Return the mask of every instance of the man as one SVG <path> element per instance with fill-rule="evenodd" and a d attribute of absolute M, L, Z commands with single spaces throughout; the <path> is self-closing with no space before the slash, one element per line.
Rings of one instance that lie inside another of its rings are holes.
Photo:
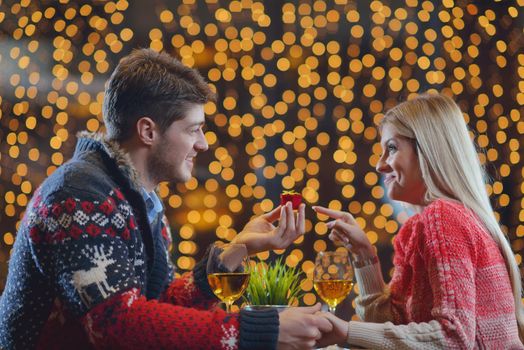
<path fill-rule="evenodd" d="M 332 329 L 330 322 L 314 315 L 320 306 L 283 311 L 279 316 L 275 310 L 264 312 L 242 311 L 238 314 L 227 314 L 216 306 L 217 301 L 208 284 L 206 274 L 207 253 L 192 271 L 176 279 L 167 251 L 171 238 L 161 203 L 154 190 L 160 181 L 184 182 L 190 179 L 195 156 L 209 147 L 202 131 L 204 119 L 203 105 L 215 97 L 200 74 L 167 55 L 145 49 L 135 51 L 121 61 L 108 81 L 104 102 L 105 136 L 84 134 L 80 136 L 73 158 L 53 173 L 35 193 L 17 234 L 5 290 L 0 301 L 0 348 L 5 349 L 146 349 L 266 349 L 311 348 L 322 333 Z M 304 231 L 304 205 L 295 218 L 291 206 L 279 208 L 248 223 L 234 241 L 245 244 L 250 255 L 268 249 L 285 248 Z M 280 217 L 279 227 L 271 225 Z"/>

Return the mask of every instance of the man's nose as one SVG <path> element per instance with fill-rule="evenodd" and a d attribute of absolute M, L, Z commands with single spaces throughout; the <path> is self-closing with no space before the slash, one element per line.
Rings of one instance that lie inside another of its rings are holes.
<path fill-rule="evenodd" d="M 201 131 L 199 137 L 199 138 L 195 144 L 195 149 L 200 152 L 204 152 L 208 150 L 209 146 L 207 140 L 203 131 Z"/>

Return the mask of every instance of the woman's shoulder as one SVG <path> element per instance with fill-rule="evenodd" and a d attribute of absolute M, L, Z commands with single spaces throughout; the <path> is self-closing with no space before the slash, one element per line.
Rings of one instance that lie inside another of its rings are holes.
<path fill-rule="evenodd" d="M 438 199 L 433 201 L 425 207 L 419 212 L 409 218 L 402 226 L 401 231 L 420 231 L 423 227 L 433 223 L 442 221 L 443 220 L 454 220 L 462 216 L 471 215 L 471 211 L 461 203 L 455 200 L 449 199 Z"/>
<path fill-rule="evenodd" d="M 421 220 L 423 223 L 425 238 L 431 240 L 444 240 L 457 243 L 466 244 L 472 243 L 484 235 L 480 234 L 486 232 L 484 226 L 476 214 L 462 203 L 455 200 L 445 199 L 438 199 L 427 206 L 421 214 Z"/>
<path fill-rule="evenodd" d="M 414 242 L 424 242 L 436 240 L 447 240 L 451 239 L 449 234 L 454 233 L 451 236 L 458 239 L 460 237 L 469 239 L 480 231 L 484 231 L 483 226 L 477 216 L 473 211 L 457 200 L 449 199 L 438 199 L 433 201 L 420 212 L 411 217 L 402 227 L 397 236 L 400 244 L 417 244 Z"/>
<path fill-rule="evenodd" d="M 476 221 L 476 217 L 472 211 L 459 201 L 445 198 L 441 198 L 433 201 L 429 205 L 425 207 L 420 216 L 423 221 L 455 221 L 467 223 L 472 220 Z"/>

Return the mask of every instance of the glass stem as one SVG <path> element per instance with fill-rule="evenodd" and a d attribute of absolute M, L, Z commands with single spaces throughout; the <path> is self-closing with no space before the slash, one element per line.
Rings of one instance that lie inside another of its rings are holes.
<path fill-rule="evenodd" d="M 231 301 L 227 301 L 226 303 L 225 301 L 226 307 L 226 313 L 229 313 L 227 314 L 231 313 L 231 306 L 232 302 Z"/>
<path fill-rule="evenodd" d="M 329 312 L 334 315 L 335 315 L 336 306 L 332 306 L 328 305 Z"/>

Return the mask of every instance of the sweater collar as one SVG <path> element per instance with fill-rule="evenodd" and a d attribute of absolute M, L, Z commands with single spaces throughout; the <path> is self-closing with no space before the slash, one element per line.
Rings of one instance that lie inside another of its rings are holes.
<path fill-rule="evenodd" d="M 76 158 L 82 153 L 92 151 L 105 153 L 108 156 L 115 161 L 120 171 L 124 173 L 136 189 L 139 189 L 143 187 L 137 171 L 133 165 L 129 154 L 116 142 L 107 140 L 103 133 L 94 133 L 83 131 L 77 134 L 78 142 L 73 156 Z"/>

